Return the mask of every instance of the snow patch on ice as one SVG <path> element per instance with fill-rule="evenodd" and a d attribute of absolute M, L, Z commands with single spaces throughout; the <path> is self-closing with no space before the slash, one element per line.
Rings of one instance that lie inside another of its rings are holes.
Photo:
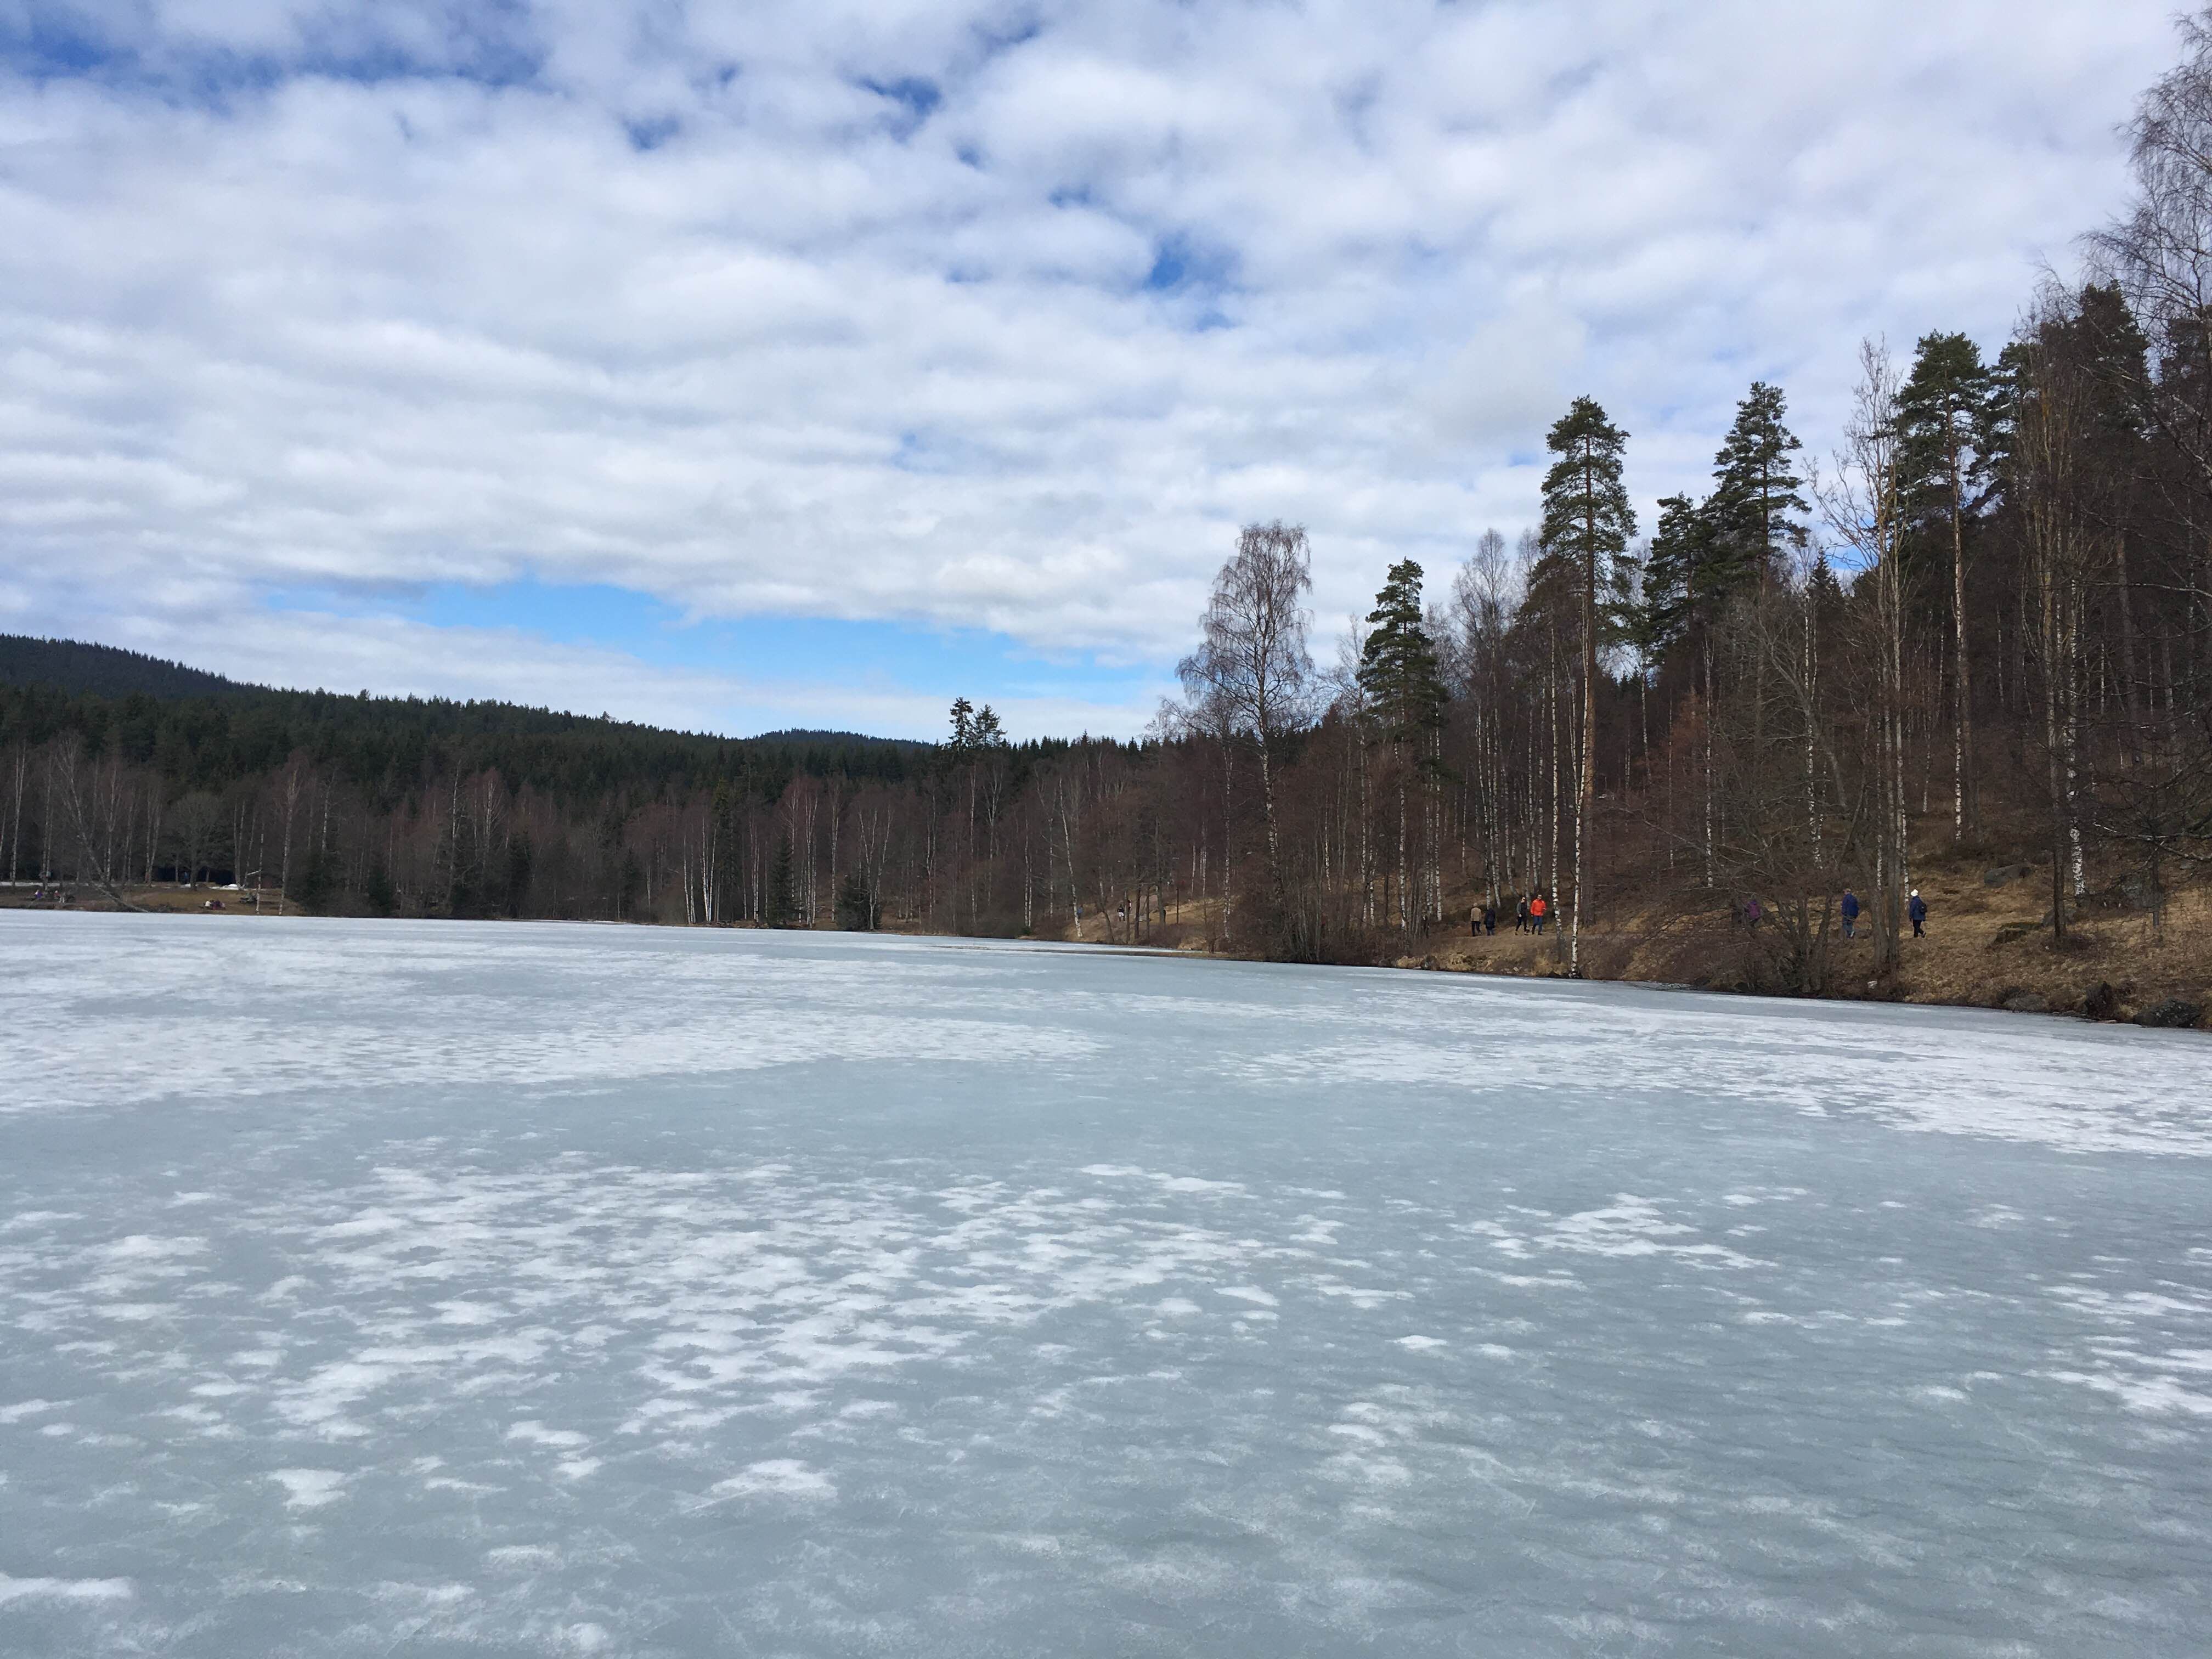
<path fill-rule="evenodd" d="M 759 1496 L 781 1497 L 808 1500 L 825 1500 L 836 1497 L 836 1487 L 827 1474 L 800 1461 L 773 1458 L 752 1464 L 738 1474 L 714 1484 L 707 1493 L 710 1500 Z"/>
<path fill-rule="evenodd" d="M 542 1446 L 565 1449 L 580 1448 L 589 1443 L 588 1437 L 574 1431 L 549 1430 L 538 1420 L 526 1420 L 516 1423 L 510 1427 L 505 1437 L 509 1443 L 519 1442 Z"/>
<path fill-rule="evenodd" d="M 1695 1237 L 1697 1229 L 1686 1223 L 1668 1219 L 1656 1202 L 1623 1192 L 1609 1205 L 1571 1214 L 1533 1232 L 1522 1233 L 1494 1220 L 1455 1224 L 1454 1231 L 1491 1238 L 1494 1248 L 1510 1257 L 1524 1259 L 1540 1250 L 1617 1258 L 1661 1257 L 1707 1268 L 1752 1268 L 1767 1264 L 1716 1243 L 1683 1242 Z"/>
<path fill-rule="evenodd" d="M 2117 1398 L 2128 1410 L 2151 1414 L 2178 1413 L 2201 1417 L 2212 1417 L 2212 1395 L 2192 1390 L 2171 1376 L 2130 1376 L 2115 1370 L 2092 1372 L 2057 1370 L 2045 1373 L 2054 1380 L 2081 1385 Z"/>
<path fill-rule="evenodd" d="M 504 1571 L 542 1571 L 557 1566 L 562 1559 L 559 1551 L 549 1546 L 501 1546 L 484 1551 L 483 1559 L 488 1565 Z"/>
<path fill-rule="evenodd" d="M 1239 1076 L 1263 1084 L 1451 1088 L 1484 1099 L 1540 1097 L 1600 1077 L 1617 1096 L 1677 1097 L 1686 1088 L 1753 1110 L 1778 1108 L 1811 1115 L 1858 1115 L 1908 1132 L 1987 1136 L 2085 1152 L 2137 1152 L 2212 1158 L 2212 1045 L 2184 1036 L 2156 1042 L 2154 1066 L 2142 1034 L 2057 1024 L 2037 1034 L 2035 1064 L 2021 1065 L 2016 1042 L 1997 1023 L 1945 1012 L 1924 1037 L 1909 1024 L 1920 1011 L 1841 1009 L 1818 1005 L 1749 1004 L 1681 995 L 1632 998 L 1601 988 L 1535 996 L 1496 987 L 1419 982 L 1381 991 L 1361 1012 L 1362 1035 L 1289 1047 L 1231 1062 Z M 1560 1068 L 1554 1057 L 1562 1039 L 1572 1041 L 1575 1065 Z M 1685 1080 L 1683 1055 L 1696 1055 L 1695 1078 Z M 2124 1042 L 2134 1062 L 2116 1064 Z"/>
<path fill-rule="evenodd" d="M 66 1579 L 56 1577 L 15 1577 L 0 1571 L 0 1606 L 19 1600 L 47 1599 L 82 1602 L 107 1602 L 130 1600 L 134 1594 L 132 1582 L 126 1578 L 88 1579 Z"/>
<path fill-rule="evenodd" d="M 121 1012 L 103 994 L 111 961 L 94 934 L 52 935 L 41 982 L 16 988 L 51 1010 L 82 997 L 102 1004 L 98 1021 L 46 1018 L 9 1036 L 10 1083 L 0 1114 L 118 1106 L 156 1100 L 240 1099 L 311 1087 L 325 1094 L 373 1088 L 588 1087 L 648 1077 L 741 1073 L 796 1063 L 884 1060 L 967 1066 L 1030 1064 L 1041 1042 L 1037 1021 L 887 1009 L 875 977 L 854 962 L 817 970 L 772 952 L 672 953 L 651 940 L 629 948 L 604 935 L 589 953 L 524 938 L 453 929 L 406 951 L 346 950 L 302 928 L 257 938 L 258 949 L 237 950 L 238 933 L 205 927 L 173 932 L 136 959 L 131 1011 Z M 1051 1030 L 1048 1046 L 1066 1061 L 1103 1053 L 1100 1039 L 1071 1026 Z M 312 985 L 319 1018 L 301 1022 L 274 1006 Z M 394 1041 L 384 1018 L 402 1002 L 414 1010 L 404 1041 Z M 571 1002 L 581 975 L 591 976 L 589 1004 Z M 542 970 L 514 983 L 520 965 Z"/>
<path fill-rule="evenodd" d="M 1142 1180 L 1154 1184 L 1162 1191 L 1184 1194 L 1243 1193 L 1245 1189 L 1243 1183 L 1148 1170 L 1138 1166 L 1097 1164 L 1084 1166 L 1082 1173 L 1105 1179 Z"/>
<path fill-rule="evenodd" d="M 315 1510 L 338 1501 L 349 1477 L 340 1472 L 305 1468 L 289 1468 L 272 1471 L 269 1478 L 285 1487 L 287 1507 L 301 1510 Z"/>

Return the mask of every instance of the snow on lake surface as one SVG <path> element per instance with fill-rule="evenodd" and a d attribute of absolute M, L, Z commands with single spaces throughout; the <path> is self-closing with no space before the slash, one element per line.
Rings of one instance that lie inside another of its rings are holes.
<path fill-rule="evenodd" d="M 0 912 L 0 1653 L 204 1655 L 2132 1654 L 2203 1652 L 2212 1622 L 2212 1045 L 2201 1037 L 1964 1012 L 1757 1002 L 1644 989 L 1238 964 L 971 942 L 566 927 L 51 915 Z"/>

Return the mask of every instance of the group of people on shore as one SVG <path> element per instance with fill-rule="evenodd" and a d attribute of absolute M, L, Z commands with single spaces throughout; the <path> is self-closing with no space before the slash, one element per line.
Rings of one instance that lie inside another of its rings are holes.
<path fill-rule="evenodd" d="M 1540 889 L 1517 899 L 1512 930 L 1518 933 L 1546 933 L 1551 907 L 1548 898 Z M 1863 906 L 1849 886 L 1844 890 L 1838 907 L 1844 939 L 1855 939 Z M 1499 906 L 1487 900 L 1476 902 L 1471 912 L 1471 934 L 1478 937 L 1495 935 Z M 1928 907 L 1917 887 L 1911 890 L 1905 910 L 1914 938 L 1923 938 Z M 1765 914 L 1758 898 L 1747 897 L 1737 908 L 1738 918 L 1747 928 L 1755 931 Z"/>
<path fill-rule="evenodd" d="M 1517 900 L 1513 927 L 1514 932 L 1540 933 L 1546 933 L 1551 909 L 1550 901 L 1542 890 L 1535 890 Z M 1474 905 L 1471 914 L 1471 933 L 1476 937 L 1496 934 L 1499 906 L 1484 900 Z"/>

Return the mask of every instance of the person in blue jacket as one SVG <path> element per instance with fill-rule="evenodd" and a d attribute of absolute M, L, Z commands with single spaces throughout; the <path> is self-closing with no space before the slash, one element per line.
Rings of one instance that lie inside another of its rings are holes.
<path fill-rule="evenodd" d="M 1924 937 L 1923 925 L 1927 914 L 1927 905 L 1915 887 L 1911 892 L 1907 910 L 1912 930 L 1912 936 L 1916 938 Z"/>
<path fill-rule="evenodd" d="M 1854 892 L 1847 887 L 1842 896 L 1839 907 L 1844 939 L 1849 939 L 1855 938 L 1856 924 L 1861 911 L 1861 905 Z"/>

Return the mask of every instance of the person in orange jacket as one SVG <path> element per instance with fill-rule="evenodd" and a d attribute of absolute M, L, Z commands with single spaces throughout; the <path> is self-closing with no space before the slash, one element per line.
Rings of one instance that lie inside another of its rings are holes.
<path fill-rule="evenodd" d="M 1535 932 L 1540 935 L 1545 932 L 1548 914 L 1548 903 L 1541 890 L 1532 894 L 1529 902 L 1529 910 Z"/>

